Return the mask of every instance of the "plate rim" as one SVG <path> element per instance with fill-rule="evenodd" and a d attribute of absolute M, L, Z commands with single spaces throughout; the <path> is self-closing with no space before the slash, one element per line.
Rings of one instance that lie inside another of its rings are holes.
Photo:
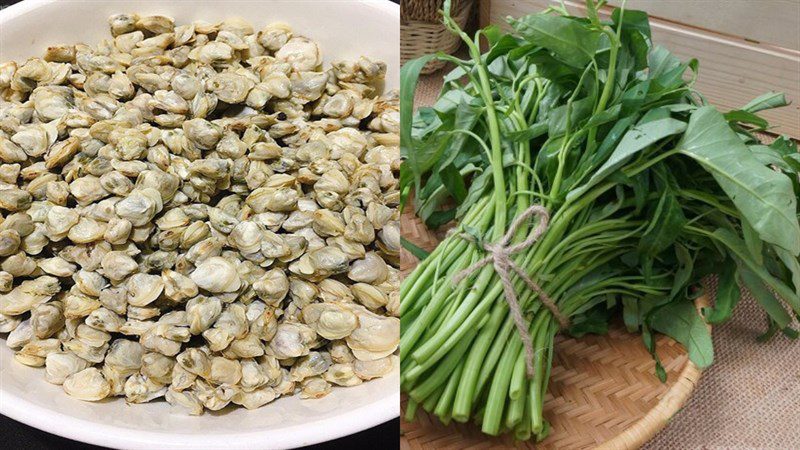
<path fill-rule="evenodd" d="M 27 425 L 58 436 L 85 443 L 113 448 L 148 449 L 192 449 L 201 448 L 212 449 L 288 448 L 315 444 L 351 435 L 399 417 L 400 407 L 399 372 L 385 378 L 397 381 L 397 390 L 369 404 L 334 416 L 288 427 L 259 431 L 218 434 L 199 434 L 156 432 L 133 430 L 82 419 L 37 405 L 20 396 L 10 393 L 0 384 L 0 414 Z M 7 22 L 36 9 L 44 7 L 60 0 L 24 0 L 0 10 L 0 27 Z M 389 14 L 399 22 L 400 8 L 398 4 L 387 0 L 322 0 L 331 2 L 360 3 L 383 14 Z"/>

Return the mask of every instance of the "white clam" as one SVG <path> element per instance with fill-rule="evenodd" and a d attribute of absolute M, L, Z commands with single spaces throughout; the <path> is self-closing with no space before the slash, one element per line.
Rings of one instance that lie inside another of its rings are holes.
<path fill-rule="evenodd" d="M 234 265 L 227 259 L 222 257 L 214 256 L 204 261 L 191 273 L 190 278 L 196 283 L 199 288 L 212 293 L 217 293 L 236 292 L 241 286 L 241 280 Z"/>

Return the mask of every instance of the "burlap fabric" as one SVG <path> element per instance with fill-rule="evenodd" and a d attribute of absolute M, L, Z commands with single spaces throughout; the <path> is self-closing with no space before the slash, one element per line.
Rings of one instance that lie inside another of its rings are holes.
<path fill-rule="evenodd" d="M 730 322 L 714 327 L 715 362 L 705 373 L 690 400 L 672 422 L 643 448 L 650 450 L 661 449 L 724 449 L 741 448 L 800 449 L 800 342 L 792 341 L 781 335 L 765 343 L 758 343 L 755 338 L 766 329 L 766 316 L 746 291 Z M 428 106 L 435 100 L 440 89 L 443 70 L 433 74 L 421 77 L 415 95 L 416 106 Z M 714 290 L 714 280 L 710 280 L 710 291 Z"/>

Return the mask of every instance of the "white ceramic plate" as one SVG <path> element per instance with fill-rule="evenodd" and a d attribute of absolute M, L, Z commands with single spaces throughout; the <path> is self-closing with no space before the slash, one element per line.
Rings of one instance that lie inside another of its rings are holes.
<path fill-rule="evenodd" d="M 60 387 L 45 382 L 43 370 L 26 367 L 13 361 L 13 352 L 0 341 L 0 413 L 42 430 L 69 438 L 106 447 L 153 449 L 282 448 L 313 444 L 352 434 L 399 416 L 399 373 L 350 388 L 335 388 L 327 397 L 317 400 L 300 400 L 297 396 L 284 398 L 257 410 L 249 411 L 239 408 L 228 412 L 192 417 L 171 413 L 165 401 L 129 406 L 120 398 L 97 403 L 83 402 L 67 396 Z M 213 22 L 235 16 L 249 20 L 257 29 L 273 21 L 288 22 L 298 34 L 305 35 L 319 43 L 325 60 L 356 58 L 363 55 L 383 60 L 388 64 L 387 89 L 399 86 L 399 7 L 386 0 L 364 1 L 325 0 L 195 1 L 79 1 L 27 0 L 0 11 L 0 61 L 23 61 L 30 56 L 42 56 L 45 48 L 51 44 L 84 42 L 92 45 L 109 36 L 107 16 L 116 13 L 164 14 L 175 18 L 178 24 L 199 20 Z"/>

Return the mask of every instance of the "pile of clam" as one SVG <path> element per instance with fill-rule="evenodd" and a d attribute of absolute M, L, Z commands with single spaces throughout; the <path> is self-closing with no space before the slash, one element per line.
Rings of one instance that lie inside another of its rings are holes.
<path fill-rule="evenodd" d="M 333 385 L 352 386 L 389 373 L 397 367 L 399 287 L 398 95 L 377 92 L 387 66 L 364 57 L 323 68 L 319 46 L 279 22 L 258 30 L 241 20 L 175 26 L 172 18 L 161 16 L 113 15 L 109 20 L 112 38 L 92 47 L 82 44 L 49 47 L 44 57 L 0 64 L 0 330 L 19 363 L 44 369 L 44 376 L 72 396 L 91 402 L 117 395 L 135 404 L 161 398 L 192 415 L 234 404 L 255 409 L 285 394 L 317 399 L 329 393 Z"/>

